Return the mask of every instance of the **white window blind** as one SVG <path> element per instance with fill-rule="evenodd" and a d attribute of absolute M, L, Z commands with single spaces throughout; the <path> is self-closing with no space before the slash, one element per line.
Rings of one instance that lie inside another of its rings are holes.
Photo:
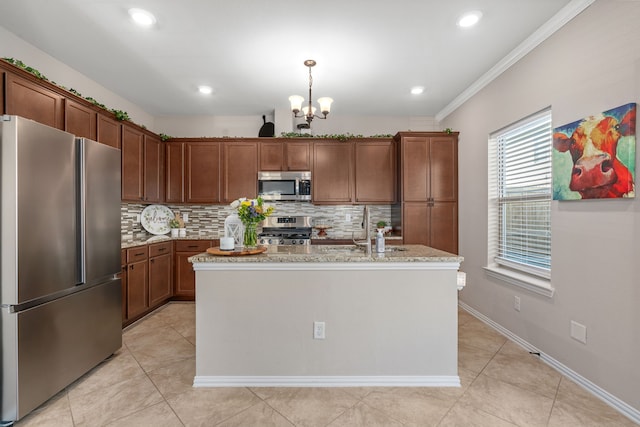
<path fill-rule="evenodd" d="M 496 180 L 493 186 L 495 190 L 495 223 L 490 229 L 497 230 L 497 235 L 490 239 L 498 244 L 494 251 L 496 264 L 545 278 L 550 278 L 551 246 L 550 207 L 552 190 L 551 177 L 551 142 L 552 134 L 550 110 L 545 110 L 492 135 L 495 146 L 495 171 L 493 175 Z"/>

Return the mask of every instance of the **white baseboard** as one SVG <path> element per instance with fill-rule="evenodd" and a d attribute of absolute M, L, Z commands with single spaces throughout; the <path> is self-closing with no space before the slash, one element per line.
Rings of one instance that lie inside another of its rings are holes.
<path fill-rule="evenodd" d="M 460 387 L 460 381 L 459 376 L 195 376 L 193 387 L 369 387 L 373 386 L 382 387 Z"/>
<path fill-rule="evenodd" d="M 621 413 L 635 422 L 640 424 L 640 411 L 632 407 L 623 401 L 619 399 L 566 366 L 538 349 L 529 343 L 502 326 L 476 310 L 459 300 L 459 306 L 466 311 L 491 327 L 500 333 L 521 346 L 528 351 L 532 352 L 539 353 L 541 360 L 572 380 L 597 397 Z"/>

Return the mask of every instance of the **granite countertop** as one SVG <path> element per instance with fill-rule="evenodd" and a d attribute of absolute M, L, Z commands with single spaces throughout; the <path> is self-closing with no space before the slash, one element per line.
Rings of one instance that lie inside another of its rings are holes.
<path fill-rule="evenodd" d="M 370 256 L 366 256 L 363 250 L 352 245 L 310 245 L 308 246 L 271 246 L 263 253 L 255 255 L 237 256 L 219 256 L 203 253 L 190 257 L 189 261 L 193 263 L 293 263 L 304 262 L 308 263 L 373 262 L 392 262 L 396 263 L 417 262 L 463 262 L 463 257 L 422 245 L 409 245 L 387 246 L 385 253 L 381 254 L 374 253 Z"/>
<path fill-rule="evenodd" d="M 121 241 L 121 249 L 125 249 L 137 246 L 169 241 L 176 240 L 213 240 L 219 238 L 218 233 L 211 233 L 201 234 L 189 233 L 184 237 L 172 237 L 169 235 L 150 235 L 152 234 L 136 236 L 132 238 L 123 238 Z"/>

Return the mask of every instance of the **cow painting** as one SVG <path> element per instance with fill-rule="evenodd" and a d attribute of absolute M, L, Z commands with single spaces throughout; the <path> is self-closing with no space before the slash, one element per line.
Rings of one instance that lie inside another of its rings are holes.
<path fill-rule="evenodd" d="M 635 193 L 634 183 L 635 167 L 635 132 L 636 104 L 632 103 L 554 129 L 553 140 L 554 153 L 553 160 L 553 174 L 554 200 L 634 197 Z"/>

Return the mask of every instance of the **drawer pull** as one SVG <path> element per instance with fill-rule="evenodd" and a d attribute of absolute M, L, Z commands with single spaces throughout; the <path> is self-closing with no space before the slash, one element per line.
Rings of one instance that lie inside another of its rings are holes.
<path fill-rule="evenodd" d="M 198 245 L 189 245 L 188 248 L 198 248 Z"/>
<path fill-rule="evenodd" d="M 166 248 L 162 247 L 164 248 L 158 248 L 157 250 L 160 252 L 166 251 L 168 249 Z"/>

